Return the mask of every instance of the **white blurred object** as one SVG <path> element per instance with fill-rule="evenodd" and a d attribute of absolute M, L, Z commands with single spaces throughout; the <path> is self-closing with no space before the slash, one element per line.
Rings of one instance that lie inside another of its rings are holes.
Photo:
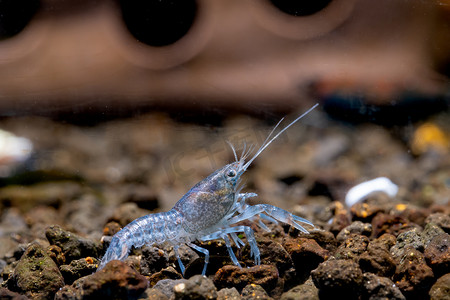
<path fill-rule="evenodd" d="M 25 162 L 29 158 L 31 154 L 33 149 L 33 145 L 29 139 L 21 137 L 18 137 L 11 133 L 0 129 L 0 177 L 5 177 L 9 176 L 12 170 L 19 164 Z"/>
<path fill-rule="evenodd" d="M 345 198 L 345 202 L 348 207 L 350 207 L 366 198 L 370 195 L 381 192 L 386 194 L 391 197 L 393 197 L 397 194 L 398 190 L 398 186 L 389 179 L 385 177 L 378 177 L 378 178 L 361 183 L 351 188 L 348 192 Z"/>

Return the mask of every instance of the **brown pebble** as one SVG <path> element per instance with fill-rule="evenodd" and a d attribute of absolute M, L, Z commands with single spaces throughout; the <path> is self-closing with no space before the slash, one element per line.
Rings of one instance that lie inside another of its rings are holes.
<path fill-rule="evenodd" d="M 360 221 L 356 221 L 351 224 L 343 229 L 336 237 L 336 238 L 338 242 L 342 242 L 346 240 L 350 235 L 351 234 L 357 234 L 366 236 L 370 236 L 372 232 L 372 225 L 369 223 L 363 223 Z"/>
<path fill-rule="evenodd" d="M 364 283 L 363 299 L 379 299 L 400 300 L 404 300 L 406 299 L 399 289 L 389 278 L 385 277 L 381 277 L 371 273 L 364 273 L 363 277 Z"/>
<path fill-rule="evenodd" d="M 365 236 L 356 234 L 351 234 L 339 247 L 335 253 L 335 257 L 339 259 L 352 259 L 358 261 L 359 256 L 366 251 L 369 243 L 369 238 Z"/>
<path fill-rule="evenodd" d="M 247 285 L 251 283 L 261 285 L 265 290 L 269 291 L 273 289 L 276 285 L 279 277 L 278 271 L 276 267 L 272 265 L 260 265 L 248 268 L 240 268 L 236 266 L 232 265 L 226 265 L 217 271 L 214 277 L 214 282 L 217 288 L 235 287 L 239 290 L 243 289 Z"/>
<path fill-rule="evenodd" d="M 106 236 L 112 236 L 118 232 L 122 229 L 119 223 L 112 221 L 113 222 L 108 222 L 103 229 L 103 235 Z"/>
<path fill-rule="evenodd" d="M 425 223 L 433 223 L 437 225 L 442 228 L 445 232 L 450 234 L 450 217 L 448 214 L 442 213 L 438 212 L 440 213 L 435 213 L 430 215 L 426 218 Z"/>
<path fill-rule="evenodd" d="M 176 271 L 173 267 L 170 267 L 163 269 L 160 271 L 153 274 L 149 277 L 149 286 L 152 287 L 159 281 L 165 279 L 174 279 L 174 280 L 183 278 L 181 274 Z"/>
<path fill-rule="evenodd" d="M 429 292 L 430 300 L 449 300 L 450 298 L 450 273 L 448 273 L 437 280 L 436 282 L 431 288 Z"/>
<path fill-rule="evenodd" d="M 234 288 L 224 288 L 218 291 L 217 294 L 217 300 L 239 300 L 241 299 L 241 295 L 239 293 L 236 288 L 232 287 Z"/>
<path fill-rule="evenodd" d="M 331 253 L 335 252 L 338 246 L 338 243 L 335 237 L 331 232 L 323 230 L 316 230 L 312 231 L 308 234 L 301 234 L 300 237 L 302 237 L 315 240 L 323 249 L 327 250 Z"/>
<path fill-rule="evenodd" d="M 373 231 L 372 233 L 372 237 L 376 238 L 380 236 L 385 233 L 388 233 L 397 236 L 399 233 L 410 230 L 419 226 L 409 222 L 409 221 L 404 218 L 400 216 L 391 215 L 382 213 L 378 213 L 372 220 L 372 227 Z"/>
<path fill-rule="evenodd" d="M 56 293 L 55 300 L 70 299 L 135 299 L 141 295 L 147 288 L 148 284 L 146 277 L 140 274 L 123 262 L 117 260 L 113 260 L 106 265 L 103 269 L 93 274 L 81 278 L 77 280 L 70 286 L 65 286 Z"/>
<path fill-rule="evenodd" d="M 352 260 L 336 259 L 338 260 L 329 260 L 322 263 L 313 271 L 311 273 L 314 284 L 318 287 L 321 297 L 332 297 L 336 299 L 340 297 L 343 299 L 358 299 L 360 294 L 363 281 L 363 274 L 357 263 Z"/>
<path fill-rule="evenodd" d="M 308 278 L 311 270 L 315 269 L 319 264 L 327 259 L 329 255 L 329 251 L 326 250 L 319 246 L 319 244 L 314 239 L 300 238 L 296 239 L 290 239 L 285 241 L 283 246 L 290 255 L 294 263 L 298 276 L 304 279 Z"/>
<path fill-rule="evenodd" d="M 450 271 L 450 234 L 444 233 L 433 238 L 427 246 L 424 253 L 425 257 L 427 261 L 428 265 L 430 265 L 434 272 L 436 276 L 440 276 Z"/>
<path fill-rule="evenodd" d="M 331 208 L 335 212 L 330 225 L 329 231 L 336 235 L 343 229 L 351 224 L 351 216 L 348 210 L 344 207 L 342 203 L 338 201 L 336 201 L 331 204 Z"/>
<path fill-rule="evenodd" d="M 422 253 L 413 247 L 409 246 L 404 249 L 403 255 L 396 269 L 396 271 L 393 277 L 395 283 L 406 297 L 421 297 L 423 298 L 431 286 L 434 276 L 432 269 L 425 263 L 425 259 Z"/>
<path fill-rule="evenodd" d="M 388 277 L 392 276 L 395 272 L 396 264 L 394 259 L 390 253 L 389 250 L 395 242 L 395 237 L 389 234 L 384 234 L 379 238 L 375 240 L 369 242 L 367 249 L 359 258 L 359 264 L 361 268 L 364 272 L 369 272 L 374 273 L 379 276 L 383 276 Z"/>
<path fill-rule="evenodd" d="M 243 290 L 241 294 L 242 299 L 245 300 L 251 300 L 255 299 L 264 300 L 269 300 L 273 299 L 267 293 L 260 285 L 254 284 L 248 284 Z"/>
<path fill-rule="evenodd" d="M 379 212 L 383 211 L 382 207 L 364 202 L 359 202 L 355 204 L 350 208 L 351 212 L 354 220 L 358 220 L 364 222 L 370 222 L 375 215 Z"/>

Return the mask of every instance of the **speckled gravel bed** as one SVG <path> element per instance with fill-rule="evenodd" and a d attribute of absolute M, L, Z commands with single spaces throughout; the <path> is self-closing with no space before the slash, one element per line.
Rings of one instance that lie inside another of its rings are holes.
<path fill-rule="evenodd" d="M 229 140 L 241 150 L 243 142 L 260 144 L 270 130 L 270 125 L 245 116 L 237 116 L 220 120 L 220 125 L 200 125 L 177 122 L 163 114 L 152 114 L 133 119 L 116 120 L 87 127 L 61 123 L 41 118 L 13 118 L 0 120 L 0 128 L 31 139 L 35 147 L 35 155 L 23 166 L 18 167 L 10 177 L 0 179 L 0 299 L 9 299 L 273 299 L 374 299 L 448 299 L 450 282 L 450 150 L 445 147 L 418 148 L 415 144 L 420 123 L 388 129 L 371 124 L 349 126 L 329 120 L 318 111 L 292 128 L 262 154 L 244 176 L 246 190 L 258 193 L 259 197 L 249 200 L 251 204 L 268 203 L 288 210 L 313 222 L 317 227 L 308 235 L 284 225 L 267 224 L 271 229 L 270 233 L 261 230 L 252 223 L 261 252 L 261 265 L 254 265 L 248 246 L 234 250 L 243 268 L 232 265 L 223 241 L 197 243 L 211 252 L 211 258 L 206 277 L 200 276 L 204 261 L 202 255 L 184 246 L 180 250 L 186 273 L 182 277 L 172 247 L 148 245 L 134 250 L 124 262 L 112 261 L 101 272 L 93 273 L 108 244 L 108 238 L 129 222 L 146 214 L 169 210 L 191 186 L 219 167 L 233 160 L 233 155 L 225 140 Z M 400 187 L 394 199 L 382 194 L 376 194 L 349 208 L 343 202 L 346 192 L 356 184 L 380 176 L 388 177 Z M 429 120 L 449 133 L 450 118 L 445 114 Z"/>

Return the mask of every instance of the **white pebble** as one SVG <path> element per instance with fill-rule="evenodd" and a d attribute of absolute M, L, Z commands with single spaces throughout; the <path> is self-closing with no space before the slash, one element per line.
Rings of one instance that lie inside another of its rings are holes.
<path fill-rule="evenodd" d="M 359 202 L 365 199 L 370 195 L 378 193 L 384 193 L 391 197 L 393 197 L 397 194 L 398 190 L 398 186 L 389 179 L 385 177 L 380 177 L 375 179 L 361 183 L 351 188 L 348 192 L 345 198 L 345 202 L 348 207 L 350 207 Z"/>
<path fill-rule="evenodd" d="M 25 161 L 29 158 L 31 154 L 33 149 L 33 145 L 29 139 L 25 138 L 16 136 L 9 132 L 0 129 L 0 177 L 8 176 L 11 169 L 17 164 L 21 163 Z"/>

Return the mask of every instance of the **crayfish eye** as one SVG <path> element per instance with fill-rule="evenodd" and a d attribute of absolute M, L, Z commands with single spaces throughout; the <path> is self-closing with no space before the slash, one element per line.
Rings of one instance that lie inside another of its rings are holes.
<path fill-rule="evenodd" d="M 232 178 L 236 176 L 236 172 L 233 170 L 229 170 L 227 174 L 228 177 Z"/>

